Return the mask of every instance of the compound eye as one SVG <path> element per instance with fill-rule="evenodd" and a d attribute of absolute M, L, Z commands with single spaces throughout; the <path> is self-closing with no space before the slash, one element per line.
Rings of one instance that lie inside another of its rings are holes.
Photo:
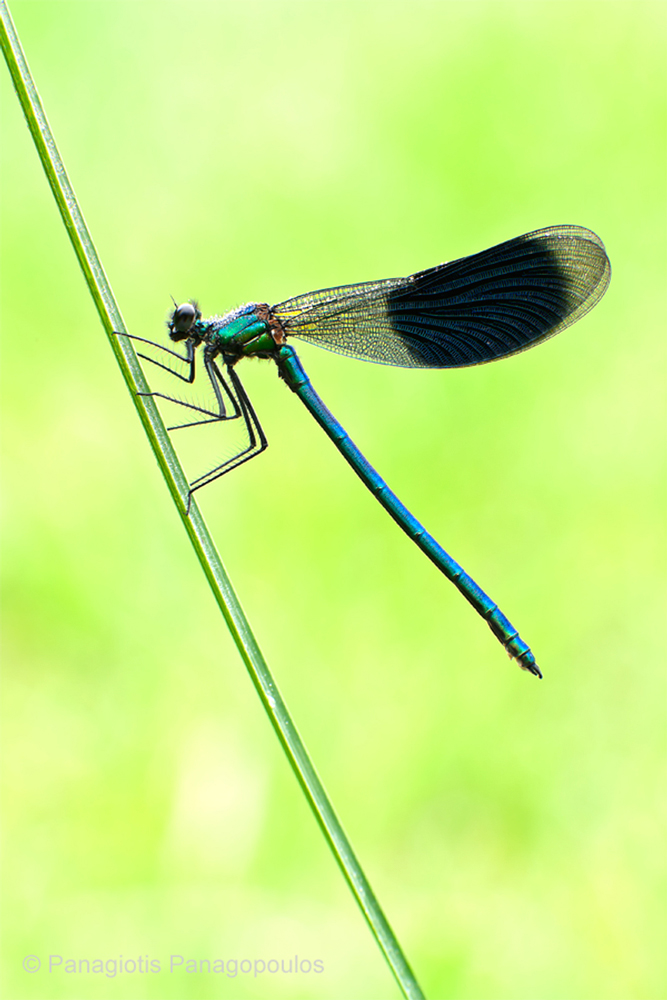
<path fill-rule="evenodd" d="M 194 303 L 184 303 L 176 308 L 173 313 L 168 324 L 171 338 L 175 340 L 179 340 L 186 339 L 197 320 L 201 318 L 201 313 Z"/>

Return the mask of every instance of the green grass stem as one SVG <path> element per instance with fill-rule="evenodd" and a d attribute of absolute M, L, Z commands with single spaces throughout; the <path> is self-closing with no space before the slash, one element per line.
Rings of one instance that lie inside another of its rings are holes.
<path fill-rule="evenodd" d="M 13 82 L 41 161 L 83 273 L 131 396 L 173 499 L 214 595 L 271 723 L 325 837 L 405 997 L 417 999 L 423 995 L 397 940 L 375 896 L 314 767 L 258 645 L 195 500 L 190 501 L 188 514 L 188 483 L 155 403 L 150 396 L 138 395 L 150 391 L 130 341 L 114 334 L 127 332 L 124 322 L 68 178 L 31 75 L 6 3 L 0 0 L 0 39 Z"/>

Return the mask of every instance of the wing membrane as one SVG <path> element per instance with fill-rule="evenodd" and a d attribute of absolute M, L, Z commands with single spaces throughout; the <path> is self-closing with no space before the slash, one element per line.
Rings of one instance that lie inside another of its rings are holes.
<path fill-rule="evenodd" d="M 557 226 L 526 234 L 474 255 L 448 262 L 406 277 L 331 288 L 298 296 L 272 307 L 287 333 L 326 349 L 370 361 L 406 367 L 450 368 L 480 364 L 520 352 L 545 340 L 577 321 L 599 301 L 609 284 L 611 270 L 604 246 L 595 233 L 577 226 Z"/>

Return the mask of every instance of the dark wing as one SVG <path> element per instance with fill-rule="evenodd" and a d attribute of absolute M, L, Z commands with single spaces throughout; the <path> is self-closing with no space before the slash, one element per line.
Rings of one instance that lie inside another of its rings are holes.
<path fill-rule="evenodd" d="M 595 233 L 577 226 L 556 226 L 526 234 L 479 253 L 427 269 L 408 277 L 343 286 L 301 295 L 274 306 L 272 310 L 288 334 L 333 351 L 366 360 L 399 366 L 444 368 L 476 365 L 518 353 L 553 336 L 579 319 L 601 299 L 609 283 L 611 268 L 603 243 Z"/>

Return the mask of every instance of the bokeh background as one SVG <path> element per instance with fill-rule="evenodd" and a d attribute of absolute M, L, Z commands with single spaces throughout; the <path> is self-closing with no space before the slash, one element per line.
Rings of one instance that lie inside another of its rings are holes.
<path fill-rule="evenodd" d="M 430 1000 L 654 1000 L 665 995 L 662 791 L 664 695 L 665 4 L 641 2 L 559 2 L 14 2 L 11 9 L 71 178 L 131 332 L 161 339 L 170 299 L 197 296 L 206 314 L 335 284 L 405 274 L 552 223 L 585 224 L 604 238 L 614 268 L 610 291 L 587 319 L 537 350 L 494 365 L 447 373 L 383 368 L 303 347 L 303 361 L 321 395 L 400 496 L 501 605 L 536 651 L 546 679 L 540 683 L 510 664 L 484 624 L 373 501 L 269 363 L 248 364 L 242 374 L 270 439 L 268 453 L 202 493 L 200 501 L 259 640 L 387 915 Z M 2 326 L 4 457 L 4 995 L 8 998 L 390 998 L 398 991 L 309 813 L 194 559 L 105 340 L 9 83 L 2 71 Z M 25 954 L 110 960 L 187 958 L 322 959 L 323 974 L 260 975 L 24 973 Z"/>

